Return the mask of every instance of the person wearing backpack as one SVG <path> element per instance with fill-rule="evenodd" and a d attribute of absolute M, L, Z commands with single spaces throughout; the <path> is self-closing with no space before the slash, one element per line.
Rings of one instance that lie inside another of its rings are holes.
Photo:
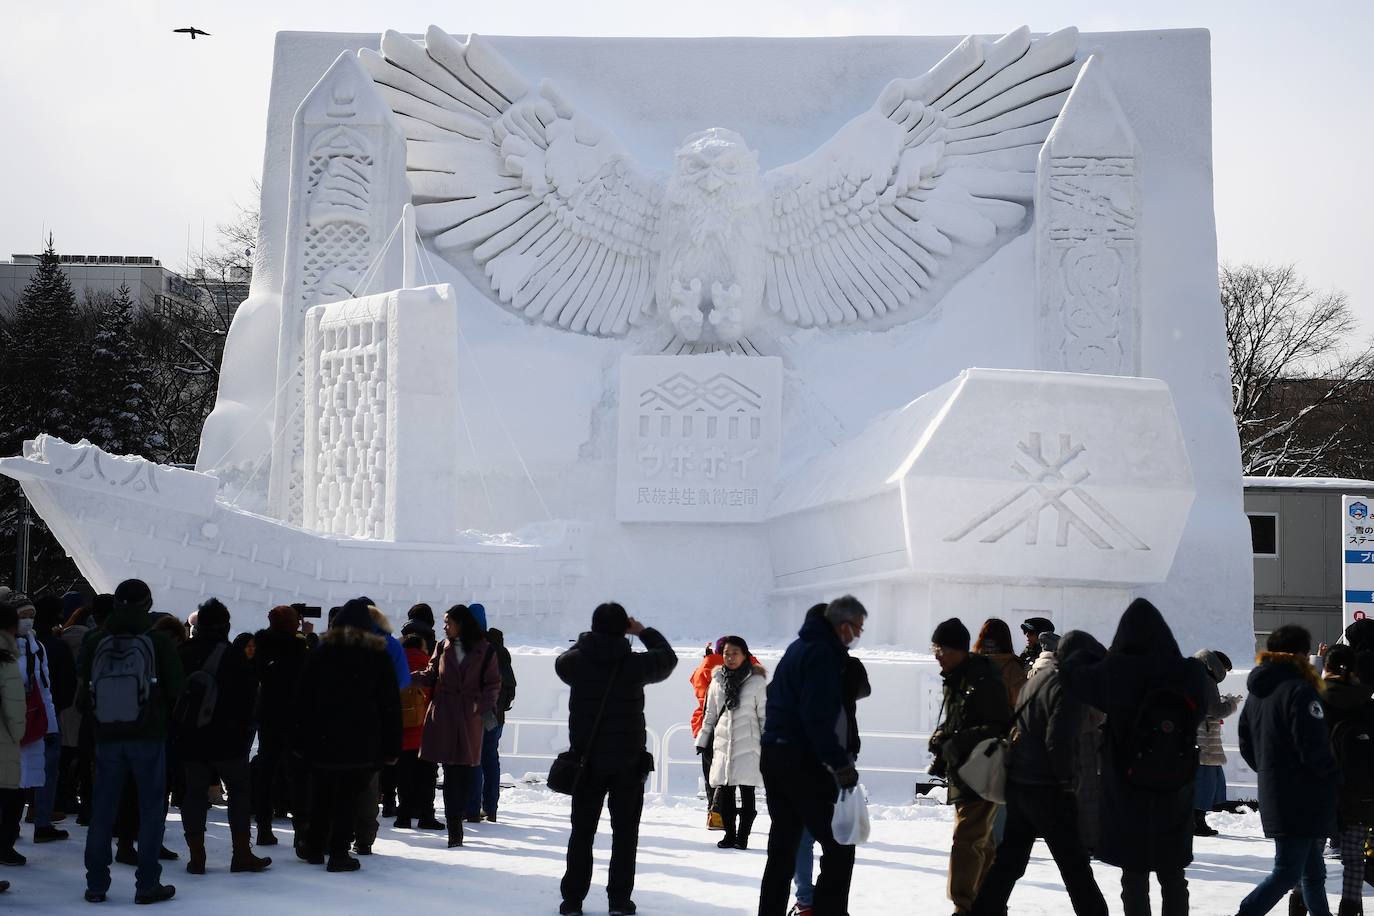
<path fill-rule="evenodd" d="M 1092 872 L 1089 856 L 1080 838 L 1076 794 L 1080 789 L 1079 746 L 1085 709 L 1080 701 L 1063 691 L 1053 653 L 1043 651 L 1035 663 L 1041 667 L 1023 690 L 1007 760 L 1007 826 L 993 862 L 971 909 L 972 916 L 1005 916 L 1014 886 L 1024 873 L 1037 837 L 1044 840 L 1056 862 L 1076 916 L 1107 916 L 1107 905 Z M 1067 654 L 1087 646 L 1091 636 L 1076 632 L 1061 644 Z"/>
<path fill-rule="evenodd" d="M 1196 728 L 1205 710 L 1205 671 L 1196 659 L 1183 657 L 1165 618 L 1151 602 L 1136 598 L 1123 613 L 1108 652 L 1104 655 L 1087 645 L 1066 653 L 1062 647 L 1074 633 L 1064 634 L 1059 653 L 1060 683 L 1076 699 L 1106 714 L 1102 752 L 1100 827 L 1096 858 L 1122 870 L 1121 897 L 1125 916 L 1149 916 L 1149 873 L 1154 872 L 1159 883 L 1164 916 L 1187 913 L 1189 894 L 1184 869 L 1192 860 L 1192 803 L 1197 763 Z"/>
<path fill-rule="evenodd" d="M 201 875 L 206 871 L 205 831 L 211 785 L 222 783 L 228 795 L 228 815 L 232 845 L 231 872 L 259 872 L 271 865 L 271 859 L 254 856 L 251 839 L 252 809 L 248 755 L 254 736 L 254 707 L 257 685 L 247 657 L 229 642 L 230 614 L 225 604 L 212 597 L 199 606 L 195 636 L 179 649 L 186 681 L 173 715 L 174 740 L 185 772 L 185 791 L 180 813 L 188 850 L 187 873 Z"/>
<path fill-rule="evenodd" d="M 569 741 L 572 749 L 586 761 L 573 787 L 566 869 L 560 885 L 562 901 L 558 912 L 564 916 L 579 916 L 592 879 L 594 842 L 604 803 L 609 805 L 612 838 L 607 889 L 611 916 L 636 913 L 633 892 L 639 830 L 645 782 L 654 765 L 646 750 L 645 686 L 667 680 L 677 664 L 676 652 L 660 633 L 629 616 L 621 604 L 608 601 L 593 611 L 590 631 L 582 633 L 575 644 L 556 658 L 555 673 L 569 688 Z M 628 636 L 637 636 L 648 651 L 633 652 Z"/>
<path fill-rule="evenodd" d="M 13 852 L 19 833 L 18 827 L 23 795 L 19 787 L 21 769 L 20 742 L 25 730 L 26 718 L 25 692 L 20 671 L 17 640 L 19 619 L 17 609 L 5 599 L 8 594 L 0 594 L 0 857 Z M 8 889 L 9 881 L 0 881 L 0 892 Z M 7 589 L 0 589 L 0 593 L 7 593 Z"/>
<path fill-rule="evenodd" d="M 87 901 L 103 902 L 110 887 L 111 842 L 115 815 L 126 775 L 131 773 L 136 783 L 140 819 L 135 902 L 152 904 L 172 898 L 175 886 L 161 884 L 160 854 L 165 828 L 166 747 L 170 714 L 183 686 L 182 666 L 170 638 L 153 628 L 150 612 L 154 600 L 147 584 L 132 578 L 116 587 L 114 607 L 103 627 L 86 635 L 78 665 L 79 693 L 91 718 L 95 741 L 95 781 L 91 821 L 85 847 Z"/>
<path fill-rule="evenodd" d="M 468 802 L 467 821 L 475 822 L 483 818 L 489 822 L 496 822 L 501 789 L 500 780 L 501 770 L 499 748 L 504 729 L 506 714 L 513 706 L 517 685 L 510 652 L 504 645 L 504 634 L 499 628 L 487 628 L 486 638 L 496 651 L 501 677 L 501 686 L 496 708 L 496 728 L 484 732 L 481 754 L 481 763 L 475 772 Z"/>
<path fill-rule="evenodd" d="M 398 804 L 394 828 L 401 829 L 444 830 L 446 825 L 436 819 L 434 801 L 437 779 L 437 765 L 419 757 L 424 723 L 432 695 L 432 689 L 413 681 L 409 686 L 401 690 L 402 752 L 396 766 Z M 402 641 L 411 670 L 423 670 L 428 664 L 429 658 L 424 635 L 410 633 Z"/>
<path fill-rule="evenodd" d="M 1369 827 L 1374 824 L 1374 701 L 1371 697 L 1371 688 L 1360 680 L 1357 674 L 1359 660 L 1355 651 L 1347 645 L 1331 646 L 1325 658 L 1326 715 L 1331 734 L 1332 748 L 1342 775 L 1337 811 L 1339 847 L 1343 871 L 1338 916 L 1362 916 L 1362 891 L 1365 875 L 1364 846 Z"/>
<path fill-rule="evenodd" d="M 1249 693 L 1238 725 L 1240 754 L 1257 775 L 1261 822 L 1265 835 L 1275 840 L 1274 866 L 1270 874 L 1240 903 L 1239 916 L 1259 916 L 1269 911 L 1296 886 L 1311 916 L 1330 916 L 1325 887 L 1323 851 L 1327 838 L 1335 833 L 1340 770 L 1332 750 L 1323 702 L 1324 687 L 1308 659 L 1311 649 L 1310 633 L 1298 625 L 1284 625 L 1271 632 L 1247 681 Z"/>
<path fill-rule="evenodd" d="M 465 605 L 454 605 L 444 616 L 445 639 L 438 644 L 427 666 L 411 673 L 413 681 L 433 689 L 433 695 L 425 717 L 420 750 L 421 759 L 443 766 L 444 782 L 443 793 L 450 849 L 462 846 L 464 837 L 463 819 L 469 796 L 472 771 L 480 762 L 483 732 L 496 728 L 495 711 L 500 690 L 500 670 L 495 650 L 487 641 L 479 623 Z"/>

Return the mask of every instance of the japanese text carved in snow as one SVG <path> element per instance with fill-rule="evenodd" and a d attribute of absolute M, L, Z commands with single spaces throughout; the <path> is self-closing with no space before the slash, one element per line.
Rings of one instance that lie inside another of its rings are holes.
<path fill-rule="evenodd" d="M 622 521 L 665 521 L 753 522 L 763 520 L 775 489 L 780 453 L 781 361 L 774 357 L 747 358 L 706 355 L 690 358 L 659 356 L 625 357 L 621 362 L 617 496 L 617 517 Z"/>
<path fill-rule="evenodd" d="M 495 299 L 530 319 L 588 334 L 617 335 L 656 319 L 675 339 L 695 347 L 735 346 L 776 319 L 801 327 L 858 324 L 883 326 L 922 316 L 957 281 L 1029 225 L 1037 150 L 1050 132 L 1078 73 L 1076 32 L 1071 28 L 1034 41 L 1025 27 L 992 42 L 970 36 L 921 77 L 892 80 L 873 105 L 800 161 L 763 172 L 742 135 L 717 126 L 684 139 L 665 175 L 642 168 L 612 135 L 547 81 L 533 87 L 487 43 L 473 35 L 463 44 L 432 26 L 421 43 L 387 31 L 379 52 L 358 52 L 407 138 L 408 166 L 420 230 L 445 257 L 481 267 Z"/>

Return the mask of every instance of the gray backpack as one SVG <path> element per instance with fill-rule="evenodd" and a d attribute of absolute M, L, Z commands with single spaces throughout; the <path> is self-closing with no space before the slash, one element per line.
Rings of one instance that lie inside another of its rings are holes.
<path fill-rule="evenodd" d="M 96 648 L 92 661 L 90 676 L 91 712 L 97 737 L 113 739 L 136 737 L 142 734 L 148 723 L 158 681 L 154 645 L 150 635 L 145 634 L 110 634 L 103 638 Z"/>

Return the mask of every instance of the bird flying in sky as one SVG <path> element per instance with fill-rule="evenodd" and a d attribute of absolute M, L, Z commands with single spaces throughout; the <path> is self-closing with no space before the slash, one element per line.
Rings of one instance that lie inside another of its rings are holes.
<path fill-rule="evenodd" d="M 174 33 L 182 33 L 189 34 L 191 39 L 195 40 L 198 35 L 209 37 L 210 33 L 199 29 L 195 27 L 188 27 L 186 28 L 178 28 L 173 30 Z"/>

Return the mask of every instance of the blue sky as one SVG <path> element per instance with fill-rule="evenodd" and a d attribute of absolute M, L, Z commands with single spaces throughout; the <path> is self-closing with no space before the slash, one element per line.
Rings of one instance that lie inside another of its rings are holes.
<path fill-rule="evenodd" d="M 252 196 L 251 182 L 260 170 L 273 40 L 276 30 L 421 31 L 433 21 L 454 33 L 604 35 L 797 35 L 1002 33 L 1024 23 L 1039 32 L 1074 25 L 1086 31 L 1203 27 L 1211 31 L 1213 44 L 1215 197 L 1221 257 L 1231 261 L 1295 261 L 1314 285 L 1348 292 L 1368 332 L 1374 333 L 1374 276 L 1369 267 L 1374 240 L 1371 178 L 1374 144 L 1374 4 L 1366 2 L 1164 2 L 1120 4 L 1074 0 L 927 3 L 712 0 L 675 4 L 527 1 L 495 3 L 333 0 L 327 3 L 167 0 L 19 3 L 7 19 L 8 50 L 0 59 L 0 84 L 5 90 L 7 135 L 0 148 L 0 255 L 37 250 L 44 230 L 52 229 L 62 251 L 155 255 L 174 268 L 224 220 Z M 214 34 L 194 43 L 168 30 L 193 24 Z"/>

